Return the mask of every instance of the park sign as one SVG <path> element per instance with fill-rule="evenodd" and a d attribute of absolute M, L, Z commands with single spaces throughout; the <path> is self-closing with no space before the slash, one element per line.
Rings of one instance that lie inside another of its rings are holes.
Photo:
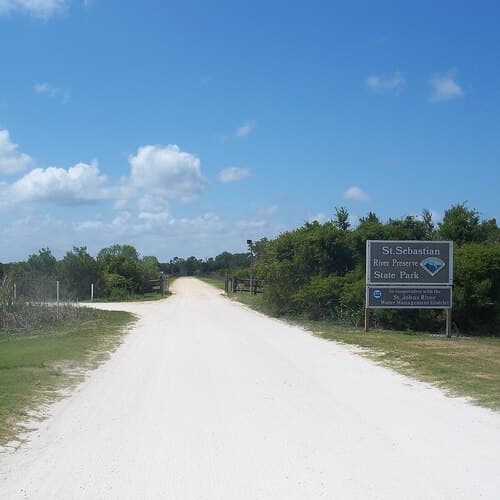
<path fill-rule="evenodd" d="M 365 332 L 369 326 L 369 310 L 374 309 L 446 309 L 446 335 L 451 337 L 453 268 L 453 241 L 429 241 L 401 240 L 396 241 L 378 240 L 366 240 L 366 286 L 365 309 Z"/>
<path fill-rule="evenodd" d="M 413 286 L 418 285 L 451 286 L 453 282 L 453 243 L 449 241 L 390 241 L 368 240 L 366 252 L 366 285 L 392 285 Z"/>

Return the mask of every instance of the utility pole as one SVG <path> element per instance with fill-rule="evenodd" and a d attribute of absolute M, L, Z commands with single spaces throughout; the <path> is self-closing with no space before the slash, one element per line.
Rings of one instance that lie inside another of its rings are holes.
<path fill-rule="evenodd" d="M 250 256 L 250 286 L 249 288 L 250 294 L 253 294 L 253 241 L 250 239 L 247 240 L 247 245 L 249 246 Z"/>

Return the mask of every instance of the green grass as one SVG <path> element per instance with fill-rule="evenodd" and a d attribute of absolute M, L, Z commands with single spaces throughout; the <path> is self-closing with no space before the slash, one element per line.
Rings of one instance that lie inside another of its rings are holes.
<path fill-rule="evenodd" d="M 0 332 L 0 445 L 6 443 L 22 430 L 21 423 L 29 416 L 30 412 L 57 398 L 59 389 L 66 387 L 82 379 L 85 369 L 94 367 L 107 358 L 109 354 L 120 342 L 124 329 L 135 318 L 130 313 L 89 309 L 83 313 L 79 321 L 73 321 L 32 332 L 15 333 Z"/>
<path fill-rule="evenodd" d="M 312 321 L 295 317 L 283 317 L 286 321 L 303 327 L 323 338 L 361 347 L 363 355 L 408 376 L 436 385 L 452 396 L 467 396 L 476 404 L 495 410 L 500 412 L 500 338 L 470 337 L 449 338 L 424 333 L 372 330 L 366 333 L 361 329 L 352 328 L 330 321 Z M 274 312 L 266 303 L 262 294 L 253 296 L 247 293 L 231 293 L 230 298 L 241 302 L 259 311 L 272 316 Z"/>
<path fill-rule="evenodd" d="M 225 288 L 224 285 L 224 279 L 209 277 L 196 277 L 199 279 L 204 282 L 222 290 L 226 289 Z"/>
<path fill-rule="evenodd" d="M 155 301 L 160 300 L 167 297 L 171 295 L 171 292 L 166 292 L 162 295 L 161 293 L 157 292 L 150 292 L 152 293 L 137 294 L 114 300 L 114 299 L 104 297 L 94 298 L 94 302 L 98 303 L 117 302 L 134 302 L 151 301 Z M 85 303 L 90 303 L 90 300 L 86 300 Z"/>

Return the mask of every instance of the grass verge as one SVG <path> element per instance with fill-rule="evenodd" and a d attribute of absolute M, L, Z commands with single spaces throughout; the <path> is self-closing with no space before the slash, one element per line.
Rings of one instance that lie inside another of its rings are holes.
<path fill-rule="evenodd" d="M 137 294 L 128 296 L 114 300 L 114 299 L 104 297 L 94 298 L 94 302 L 99 303 L 124 302 L 132 302 L 155 301 L 160 300 L 166 298 L 171 295 L 171 292 L 166 292 L 163 294 L 156 292 L 150 292 L 152 293 Z M 89 299 L 82 302 L 91 303 Z"/>
<path fill-rule="evenodd" d="M 60 390 L 82 380 L 85 370 L 96 366 L 108 357 L 110 352 L 120 343 L 124 329 L 133 321 L 134 317 L 131 313 L 88 309 L 79 321 L 71 321 L 30 332 L 17 333 L 9 332 L 0 332 L 0 445 L 5 444 L 23 430 L 22 422 L 44 405 L 56 399 L 60 394 Z"/>
<path fill-rule="evenodd" d="M 361 329 L 352 328 L 329 321 L 312 321 L 294 317 L 283 317 L 287 321 L 303 327 L 323 338 L 361 347 L 363 355 L 399 372 L 425 382 L 431 383 L 441 388 L 450 396 L 468 397 L 474 403 L 500 412 L 500 338 L 470 337 L 449 338 L 425 333 L 372 330 L 366 333 Z M 231 293 L 230 298 L 241 302 L 254 309 L 269 315 L 273 315 L 262 294 L 253 296 L 247 293 Z M 211 283 L 212 279 L 202 280 L 220 288 L 220 283 Z"/>
<path fill-rule="evenodd" d="M 224 280 L 222 279 L 210 277 L 196 277 L 199 279 L 204 282 L 222 290 L 224 290 L 225 289 L 224 284 Z"/>

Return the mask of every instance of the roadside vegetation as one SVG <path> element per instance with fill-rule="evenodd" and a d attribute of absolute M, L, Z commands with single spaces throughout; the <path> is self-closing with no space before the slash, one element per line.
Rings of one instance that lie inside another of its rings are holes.
<path fill-rule="evenodd" d="M 251 274 L 258 281 L 267 309 L 277 316 L 298 315 L 313 320 L 332 320 L 348 326 L 359 326 L 363 323 L 364 313 L 366 240 L 452 240 L 454 245 L 453 333 L 457 335 L 476 336 L 500 336 L 500 229 L 495 219 L 484 220 L 476 209 L 469 209 L 466 204 L 457 204 L 446 210 L 442 221 L 435 226 L 430 212 L 426 210 L 419 216 L 408 216 L 383 222 L 372 212 L 361 218 L 357 227 L 351 227 L 347 210 L 343 208 L 335 209 L 332 219 L 322 223 L 317 221 L 307 222 L 300 228 L 282 233 L 273 239 L 264 238 L 252 244 L 252 270 L 250 264 L 250 254 L 231 254 L 224 252 L 213 259 L 201 260 L 191 257 L 185 260 L 176 258 L 164 265 L 169 273 L 223 279 L 227 276 L 237 278 L 249 278 Z M 421 331 L 440 333 L 443 329 L 443 312 L 439 310 L 374 310 L 371 315 L 374 326 L 381 329 Z"/>
<path fill-rule="evenodd" d="M 255 269 L 257 276 L 265 283 L 264 297 L 276 315 L 302 315 L 312 320 L 332 320 L 351 326 L 360 326 L 363 321 L 365 281 L 365 240 L 452 240 L 454 244 L 453 330 L 455 334 L 496 336 L 500 335 L 500 230 L 495 219 L 482 220 L 478 211 L 459 204 L 446 211 L 442 222 L 435 226 L 428 211 L 424 211 L 421 217 L 409 216 L 402 219 L 390 219 L 384 224 L 373 212 L 361 219 L 358 226 L 352 230 L 348 221 L 350 216 L 345 209 L 337 209 L 333 219 L 322 224 L 316 221 L 304 224 L 301 228 L 283 233 L 273 240 L 262 240 L 255 245 L 256 258 Z M 375 310 L 372 315 L 374 327 L 384 329 L 441 332 L 443 328 L 443 312 L 439 310 Z"/>
<path fill-rule="evenodd" d="M 61 389 L 81 380 L 85 369 L 94 367 L 108 357 L 108 353 L 119 344 L 125 328 L 133 319 L 133 315 L 125 312 L 102 311 L 83 307 L 73 309 L 71 314 L 57 314 L 55 306 L 48 309 L 40 315 L 40 320 L 34 328 L 5 327 L 0 330 L 0 445 L 7 444 L 22 428 L 22 422 L 36 415 L 39 410 L 59 396 Z"/>
<path fill-rule="evenodd" d="M 104 299 L 108 301 L 141 300 L 154 300 L 162 297 L 158 281 L 163 278 L 158 260 L 153 256 L 141 257 L 132 245 L 112 245 L 99 251 L 95 259 L 89 254 L 86 247 L 75 247 L 58 261 L 49 248 L 42 248 L 36 254 L 30 255 L 26 261 L 4 264 L 0 264 L 0 279 L 8 279 L 12 286 L 10 293 L 31 301 L 54 301 L 56 297 L 56 282 L 60 283 L 60 298 L 66 301 L 89 300 L 91 295 L 91 286 L 94 285 L 94 299 Z"/>

